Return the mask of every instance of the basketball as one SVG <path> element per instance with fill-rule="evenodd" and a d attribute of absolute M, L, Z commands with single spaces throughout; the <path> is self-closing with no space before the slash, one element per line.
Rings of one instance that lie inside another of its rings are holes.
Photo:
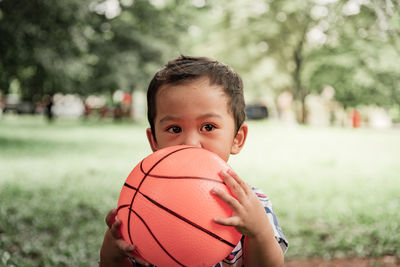
<path fill-rule="evenodd" d="M 220 171 L 230 169 L 229 165 L 215 154 L 199 147 L 187 146 L 171 146 L 157 151 L 142 160 L 131 172 L 127 178 L 119 196 L 117 216 L 121 222 L 121 233 L 124 240 L 136 246 L 135 255 L 156 266 L 213 266 L 229 255 L 241 238 L 241 234 L 233 227 L 219 225 L 212 220 L 216 217 L 225 218 L 232 216 L 232 211 L 228 205 L 211 193 L 212 188 L 216 187 L 230 193 L 219 174 Z"/>

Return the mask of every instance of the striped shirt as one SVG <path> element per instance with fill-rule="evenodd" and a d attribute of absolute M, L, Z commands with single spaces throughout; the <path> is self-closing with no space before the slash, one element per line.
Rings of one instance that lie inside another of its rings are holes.
<path fill-rule="evenodd" d="M 274 232 L 275 237 L 281 248 L 284 254 L 288 247 L 288 242 L 283 233 L 278 223 L 276 216 L 273 212 L 272 208 L 272 204 L 268 197 L 259 189 L 254 187 L 251 187 L 253 191 L 257 196 L 260 201 L 263 205 L 265 210 L 267 213 L 269 220 Z M 216 264 L 214 267 L 240 267 L 244 266 L 243 259 L 243 253 L 244 235 L 231 253 L 221 262 Z"/>
<path fill-rule="evenodd" d="M 251 187 L 254 193 L 255 193 L 259 200 L 263 205 L 266 212 L 268 216 L 269 221 L 272 227 L 275 237 L 281 248 L 284 254 L 288 247 L 288 242 L 283 233 L 278 223 L 276 216 L 273 211 L 271 202 L 267 196 L 259 188 Z M 230 254 L 222 261 L 212 267 L 240 267 L 244 266 L 243 259 L 243 255 L 244 235 L 239 242 Z M 144 266 L 137 263 L 133 262 L 133 267 L 139 267 Z M 153 265 L 149 265 L 150 267 L 154 267 Z"/>

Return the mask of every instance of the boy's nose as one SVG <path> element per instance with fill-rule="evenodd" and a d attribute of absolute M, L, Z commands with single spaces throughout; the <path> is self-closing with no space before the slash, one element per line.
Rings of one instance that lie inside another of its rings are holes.
<path fill-rule="evenodd" d="M 182 143 L 182 145 L 196 146 L 201 147 L 201 144 L 199 136 L 194 133 L 187 133 L 184 137 Z"/>

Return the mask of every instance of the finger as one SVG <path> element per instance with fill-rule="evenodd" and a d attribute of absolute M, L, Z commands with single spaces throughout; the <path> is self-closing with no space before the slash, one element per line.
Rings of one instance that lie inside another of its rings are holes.
<path fill-rule="evenodd" d="M 238 198 L 238 199 L 242 199 L 245 193 L 244 191 L 234 178 L 224 170 L 220 172 L 220 175 L 223 180 L 228 187 L 234 196 Z"/>
<path fill-rule="evenodd" d="M 134 261 L 137 263 L 142 265 L 149 266 L 149 263 L 144 260 L 143 259 L 139 257 L 135 257 L 133 256 Z"/>
<path fill-rule="evenodd" d="M 234 217 L 224 218 L 214 218 L 214 222 L 218 223 L 219 224 L 226 226 L 232 226 L 236 227 L 240 225 L 240 218 L 236 216 L 232 216 Z"/>
<path fill-rule="evenodd" d="M 107 215 L 105 219 L 106 223 L 110 229 L 113 223 L 114 223 L 117 212 L 117 209 L 115 208 L 111 210 L 110 211 Z"/>
<path fill-rule="evenodd" d="M 123 251 L 125 255 L 131 257 L 133 252 L 135 251 L 135 246 L 126 242 L 122 239 L 118 239 L 117 241 L 116 239 L 116 243 L 120 250 L 121 251 Z"/>
<path fill-rule="evenodd" d="M 231 209 L 237 212 L 240 210 L 241 206 L 240 202 L 235 198 L 229 194 L 217 187 L 214 187 L 211 192 L 216 196 L 226 203 Z"/>
<path fill-rule="evenodd" d="M 126 242 L 122 240 L 118 240 L 117 243 L 118 247 L 119 245 L 120 250 L 124 251 L 126 256 L 133 259 L 136 263 L 147 266 L 150 264 L 147 262 L 138 255 L 135 246 Z"/>
<path fill-rule="evenodd" d="M 228 172 L 228 174 L 232 176 L 234 179 L 246 193 L 251 192 L 252 192 L 252 191 L 248 184 L 241 179 L 240 178 L 237 174 L 233 169 L 229 169 Z"/>
<path fill-rule="evenodd" d="M 112 225 L 110 229 L 112 236 L 116 239 L 120 239 L 122 238 L 120 230 L 121 223 L 119 219 L 115 219 L 115 221 Z"/>

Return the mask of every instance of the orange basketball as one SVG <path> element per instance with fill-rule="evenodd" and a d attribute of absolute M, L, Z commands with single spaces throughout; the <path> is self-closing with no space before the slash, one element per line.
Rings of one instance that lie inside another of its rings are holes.
<path fill-rule="evenodd" d="M 136 246 L 135 254 L 152 264 L 158 266 L 211 266 L 221 261 L 230 254 L 241 238 L 241 234 L 233 227 L 229 227 L 216 224 L 212 219 L 216 217 L 226 218 L 232 216 L 232 211 L 228 205 L 210 193 L 214 186 L 229 192 L 218 173 L 222 170 L 229 170 L 229 165 L 215 154 L 201 148 L 189 146 L 173 146 L 155 152 L 144 159 L 133 169 L 122 188 L 119 198 L 117 216 L 122 221 L 121 231 L 124 240 Z"/>

